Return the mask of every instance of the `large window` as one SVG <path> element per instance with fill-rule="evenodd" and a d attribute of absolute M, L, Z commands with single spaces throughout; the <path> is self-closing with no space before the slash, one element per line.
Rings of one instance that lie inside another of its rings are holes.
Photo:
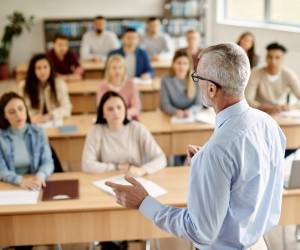
<path fill-rule="evenodd" d="M 219 12 L 223 17 L 222 19 L 226 21 L 243 21 L 247 22 L 258 23 L 281 25 L 291 26 L 300 28 L 300 0 L 236 0 L 219 0 L 219 4 L 221 7 L 221 11 L 219 8 Z"/>

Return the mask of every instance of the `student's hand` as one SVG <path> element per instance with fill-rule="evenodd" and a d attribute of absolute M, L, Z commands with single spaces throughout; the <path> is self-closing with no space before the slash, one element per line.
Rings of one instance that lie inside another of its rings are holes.
<path fill-rule="evenodd" d="M 45 119 L 44 115 L 36 115 L 31 117 L 31 122 L 35 124 L 42 123 L 46 122 L 45 121 Z"/>
<path fill-rule="evenodd" d="M 125 180 L 129 182 L 129 183 L 133 185 L 123 185 L 117 184 L 110 182 L 106 182 L 105 184 L 113 189 L 113 190 L 116 195 L 117 203 L 125 207 L 129 208 L 133 208 L 138 209 L 141 204 L 145 198 L 149 195 L 145 188 L 137 181 L 132 177 L 128 176 L 125 176 Z"/>
<path fill-rule="evenodd" d="M 177 108 L 175 115 L 180 118 L 182 118 L 186 115 L 185 114 L 184 110 L 178 109 Z"/>
<path fill-rule="evenodd" d="M 282 105 L 280 107 L 282 112 L 283 111 L 287 111 L 291 110 L 291 107 L 288 105 Z"/>
<path fill-rule="evenodd" d="M 159 55 L 155 55 L 151 57 L 151 61 L 156 62 L 160 60 L 160 56 Z"/>
<path fill-rule="evenodd" d="M 151 78 L 149 74 L 147 73 L 143 73 L 145 74 L 142 74 L 140 78 L 143 80 L 147 80 Z"/>
<path fill-rule="evenodd" d="M 189 144 L 187 147 L 187 151 L 186 151 L 187 153 L 188 163 L 190 163 L 191 159 L 201 148 L 200 146 Z"/>
<path fill-rule="evenodd" d="M 48 114 L 43 115 L 43 122 L 46 122 L 52 119 L 53 117 L 52 113 L 46 113 Z"/>
<path fill-rule="evenodd" d="M 144 168 L 131 165 L 128 171 L 128 174 L 134 176 L 142 176 L 146 175 L 147 172 L 146 171 Z"/>
<path fill-rule="evenodd" d="M 24 189 L 31 190 L 39 190 L 43 187 L 45 187 L 45 180 L 42 178 L 38 176 L 33 176 L 35 177 L 31 177 L 23 178 L 22 182 L 20 183 L 20 187 Z"/>
<path fill-rule="evenodd" d="M 121 163 L 123 164 L 118 164 L 117 169 L 123 171 L 128 171 L 130 166 L 130 164 L 128 163 Z"/>
<path fill-rule="evenodd" d="M 188 117 L 192 115 L 192 112 L 191 111 L 187 109 L 188 110 L 184 110 L 184 117 Z"/>
<path fill-rule="evenodd" d="M 280 105 L 276 105 L 264 104 L 262 105 L 258 108 L 265 112 L 271 114 L 275 114 L 280 112 L 283 111 L 283 107 Z"/>

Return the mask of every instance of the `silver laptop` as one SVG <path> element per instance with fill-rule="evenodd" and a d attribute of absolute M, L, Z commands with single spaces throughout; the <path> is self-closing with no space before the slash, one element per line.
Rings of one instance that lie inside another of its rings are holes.
<path fill-rule="evenodd" d="M 300 188 L 300 160 L 294 160 L 292 163 L 290 176 L 289 177 L 285 182 L 284 187 L 287 189 L 295 189 Z"/>

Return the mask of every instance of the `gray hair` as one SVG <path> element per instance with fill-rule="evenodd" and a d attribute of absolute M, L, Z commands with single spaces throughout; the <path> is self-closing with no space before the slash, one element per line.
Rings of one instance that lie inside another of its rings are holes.
<path fill-rule="evenodd" d="M 250 63 L 247 55 L 241 47 L 233 43 L 226 43 L 224 44 L 220 44 L 208 47 L 201 53 L 197 70 L 201 69 L 201 73 L 205 74 L 205 78 L 206 77 L 220 84 L 225 93 L 232 96 L 238 97 L 242 97 L 249 79 L 251 70 L 250 69 Z"/>

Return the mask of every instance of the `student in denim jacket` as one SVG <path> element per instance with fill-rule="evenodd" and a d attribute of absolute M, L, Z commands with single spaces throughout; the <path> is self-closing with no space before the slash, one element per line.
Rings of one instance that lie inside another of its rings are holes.
<path fill-rule="evenodd" d="M 45 186 L 45 180 L 54 171 L 54 166 L 50 148 L 47 138 L 42 129 L 31 124 L 28 110 L 22 97 L 12 91 L 3 95 L 0 100 L 0 181 L 2 181 L 17 185 L 25 189 L 35 190 Z M 29 175 L 24 178 L 23 175 Z"/>

